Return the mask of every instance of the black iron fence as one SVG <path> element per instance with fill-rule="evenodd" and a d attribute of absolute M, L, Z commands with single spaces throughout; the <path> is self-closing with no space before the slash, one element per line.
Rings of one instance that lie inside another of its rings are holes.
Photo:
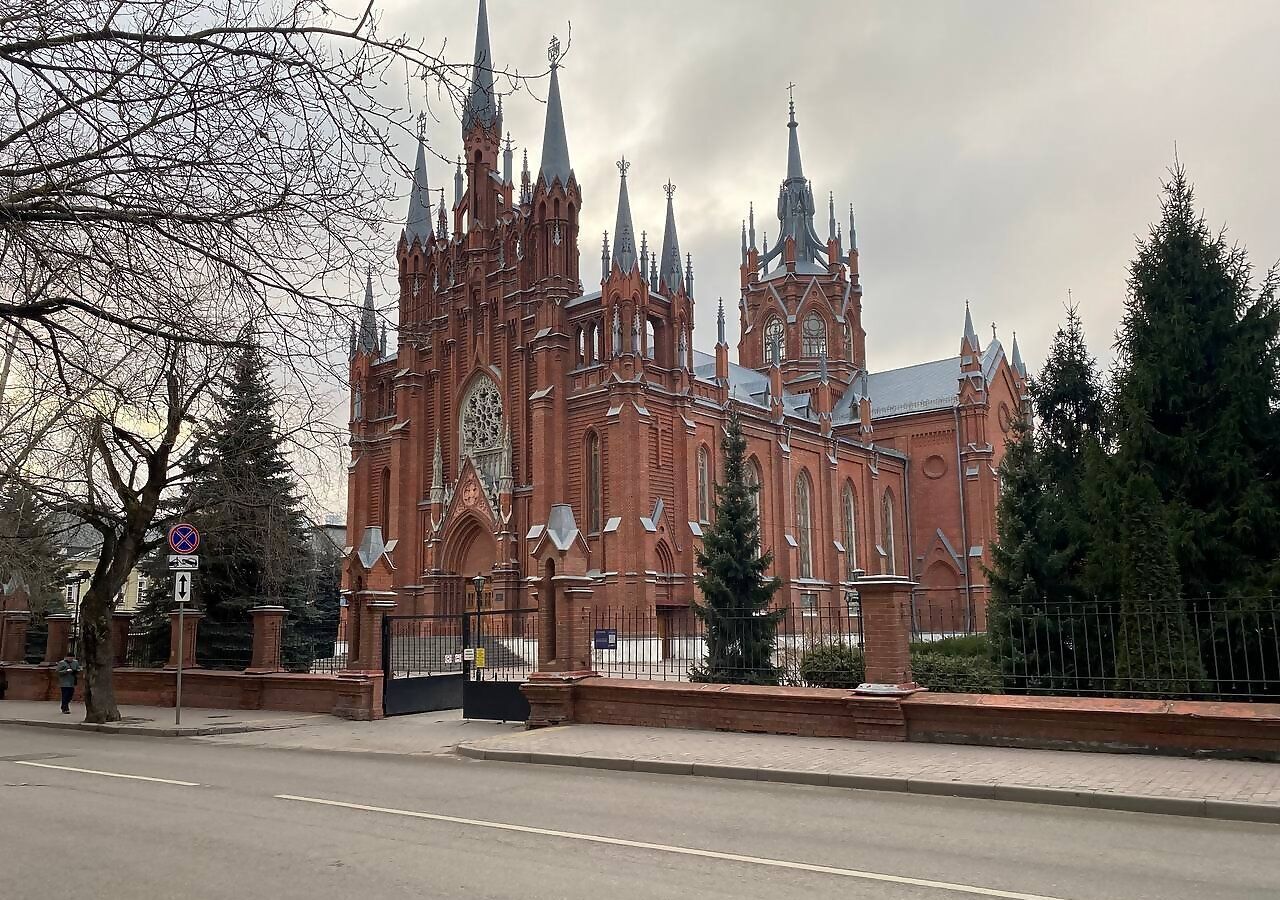
<path fill-rule="evenodd" d="M 964 635 L 979 634 L 987 631 L 987 604 L 986 589 L 977 587 L 967 590 L 963 587 L 940 589 L 920 588 L 912 592 L 911 605 L 911 627 L 912 641 L 931 642 Z"/>
<path fill-rule="evenodd" d="M 1210 597 L 1117 601 L 1052 602 L 993 606 L 990 612 L 990 646 L 1006 691 L 1015 693 L 1184 699 L 1262 700 L 1280 698 L 1280 602 L 1274 597 Z"/>
<path fill-rule="evenodd" d="M 289 672 L 319 674 L 336 674 L 346 668 L 349 655 L 348 628 L 346 620 L 305 620 L 290 616 L 284 620 L 280 648 L 280 667 Z"/>
<path fill-rule="evenodd" d="M 166 664 L 168 660 L 168 628 L 161 635 L 153 630 L 135 630 L 128 633 L 124 657 L 125 664 L 130 667 L 141 668 L 157 668 Z"/>
<path fill-rule="evenodd" d="M 862 620 L 854 609 L 816 606 L 774 612 L 763 616 L 720 617 L 710 625 L 688 608 L 660 609 L 655 613 L 634 609 L 597 609 L 591 615 L 592 669 L 607 677 L 679 681 L 704 681 L 790 685 L 855 686 L 861 681 Z"/>

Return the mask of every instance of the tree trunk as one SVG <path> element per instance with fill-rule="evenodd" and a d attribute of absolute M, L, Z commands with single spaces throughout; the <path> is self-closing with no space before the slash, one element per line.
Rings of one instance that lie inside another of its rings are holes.
<path fill-rule="evenodd" d="M 82 655 L 85 674 L 84 700 L 86 709 L 85 722 L 97 724 L 118 721 L 121 717 L 115 698 L 112 671 L 114 655 L 111 624 L 112 598 L 120 586 L 102 583 L 111 580 L 109 574 L 92 582 L 81 604 Z"/>

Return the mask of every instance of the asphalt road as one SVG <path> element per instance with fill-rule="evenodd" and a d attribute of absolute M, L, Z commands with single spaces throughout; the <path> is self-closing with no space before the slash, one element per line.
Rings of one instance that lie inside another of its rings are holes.
<path fill-rule="evenodd" d="M 223 746 L 182 739 L 144 738 L 0 726 L 0 896 L 9 900 L 150 900 L 154 898 L 286 898 L 362 900 L 403 897 L 631 900 L 635 898 L 876 898 L 880 900 L 955 900 L 967 897 L 1068 900 L 1227 900 L 1280 897 L 1280 827 L 982 801 L 471 761 L 447 757 L 403 757 Z"/>

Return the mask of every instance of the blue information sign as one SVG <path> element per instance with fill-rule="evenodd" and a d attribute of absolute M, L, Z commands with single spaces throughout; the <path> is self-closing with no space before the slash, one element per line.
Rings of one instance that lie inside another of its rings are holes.
<path fill-rule="evenodd" d="M 617 650 L 617 629 L 611 628 L 607 629 L 594 629 L 594 649 L 601 650 Z"/>

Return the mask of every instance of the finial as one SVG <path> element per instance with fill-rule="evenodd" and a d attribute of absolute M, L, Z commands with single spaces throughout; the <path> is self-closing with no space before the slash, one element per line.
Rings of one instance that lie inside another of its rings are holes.
<path fill-rule="evenodd" d="M 424 112 L 420 112 L 416 118 L 416 136 L 419 141 L 423 141 L 425 137 L 427 118 L 427 114 Z"/>
<path fill-rule="evenodd" d="M 623 155 L 616 163 L 622 178 L 625 178 L 631 165 L 625 158 Z"/>
<path fill-rule="evenodd" d="M 512 136 L 509 130 L 507 133 L 505 144 L 505 149 L 509 151 L 513 150 L 513 143 Z"/>
<path fill-rule="evenodd" d="M 558 67 L 561 56 L 561 46 L 557 36 L 553 35 L 549 43 L 547 54 L 550 65 L 553 69 Z"/>
<path fill-rule="evenodd" d="M 664 186 L 664 190 L 668 199 L 671 199 L 677 187 L 669 180 Z"/>
<path fill-rule="evenodd" d="M 992 322 L 991 325 L 993 341 L 997 341 L 997 326 L 995 322 Z"/>
<path fill-rule="evenodd" d="M 790 82 L 787 87 L 789 98 L 789 108 L 791 119 L 794 123 L 794 114 L 795 110 L 794 103 L 794 89 L 797 85 L 793 82 Z"/>

